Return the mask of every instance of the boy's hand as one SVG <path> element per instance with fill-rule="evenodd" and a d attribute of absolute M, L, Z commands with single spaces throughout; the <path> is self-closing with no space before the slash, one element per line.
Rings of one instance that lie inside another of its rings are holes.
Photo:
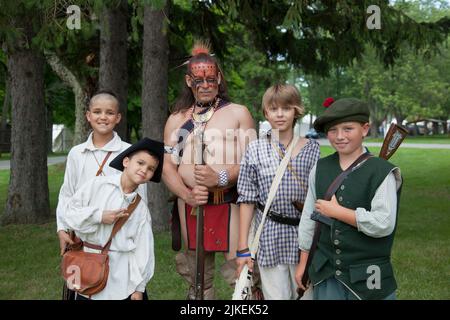
<path fill-rule="evenodd" d="M 131 296 L 131 298 L 129 299 L 134 300 L 143 300 L 143 293 L 141 292 L 135 291 Z"/>
<path fill-rule="evenodd" d="M 252 257 L 237 257 L 236 261 L 237 265 L 236 274 L 236 278 L 239 278 L 241 272 L 245 264 L 247 264 L 248 267 L 251 272 L 253 272 L 253 260 L 250 258 Z"/>
<path fill-rule="evenodd" d="M 188 197 L 185 201 L 186 201 L 186 203 L 192 207 L 197 207 L 201 205 L 205 205 L 207 203 L 208 197 L 208 189 L 206 186 L 196 185 L 191 191 Z"/>
<path fill-rule="evenodd" d="M 304 291 L 306 291 L 306 289 L 302 282 L 302 280 L 305 270 L 305 264 L 301 264 L 299 263 L 296 268 L 295 275 L 295 280 L 297 284 L 298 287 Z"/>
<path fill-rule="evenodd" d="M 213 170 L 210 166 L 206 165 L 195 165 L 194 171 L 194 175 L 195 181 L 197 184 L 205 186 L 210 188 L 215 187 L 217 187 L 219 182 L 219 176 L 217 172 Z"/>
<path fill-rule="evenodd" d="M 125 213 L 126 209 L 119 209 L 117 210 L 107 210 L 103 211 L 102 217 L 102 221 L 101 222 L 105 224 L 112 224 L 118 220 L 120 218 L 126 216 L 128 216 L 128 213 Z"/>
<path fill-rule="evenodd" d="M 316 201 L 315 206 L 315 210 L 321 213 L 326 216 L 330 217 L 334 217 L 334 213 L 341 208 L 341 207 L 337 201 L 336 197 L 333 195 L 332 199 L 330 201 L 322 200 L 320 199 Z"/>
<path fill-rule="evenodd" d="M 70 238 L 69 234 L 63 230 L 59 230 L 61 231 L 58 231 L 58 234 L 60 246 L 60 255 L 62 256 L 64 253 L 65 249 L 67 245 L 73 245 L 74 243 Z"/>

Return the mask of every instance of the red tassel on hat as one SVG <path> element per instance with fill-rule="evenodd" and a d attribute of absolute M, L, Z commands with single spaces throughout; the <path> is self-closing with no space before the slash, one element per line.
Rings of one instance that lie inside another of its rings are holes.
<path fill-rule="evenodd" d="M 334 101 L 335 100 L 331 97 L 329 97 L 325 99 L 323 103 L 323 106 L 326 108 L 328 108 Z"/>

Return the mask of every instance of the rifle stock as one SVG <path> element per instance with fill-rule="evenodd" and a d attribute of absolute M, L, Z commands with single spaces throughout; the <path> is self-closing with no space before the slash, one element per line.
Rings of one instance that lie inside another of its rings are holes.
<path fill-rule="evenodd" d="M 408 130 L 400 125 L 393 123 L 391 124 L 382 145 L 379 155 L 379 157 L 388 160 L 396 151 L 405 138 L 408 134 Z"/>

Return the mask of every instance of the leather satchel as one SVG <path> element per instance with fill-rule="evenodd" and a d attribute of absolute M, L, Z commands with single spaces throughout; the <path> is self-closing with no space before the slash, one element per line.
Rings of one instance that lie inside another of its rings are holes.
<path fill-rule="evenodd" d="M 128 213 L 128 216 L 121 217 L 115 223 L 108 241 L 103 247 L 84 242 L 77 237 L 73 236 L 74 245 L 69 246 L 63 256 L 61 266 L 62 275 L 66 282 L 69 289 L 73 290 L 81 294 L 90 296 L 103 290 L 106 286 L 109 274 L 109 258 L 108 253 L 112 240 L 115 235 L 125 223 L 139 203 L 141 199 L 138 193 L 135 201 L 129 205 L 125 213 Z M 83 249 L 84 246 L 102 251 L 99 253 L 85 252 Z"/>

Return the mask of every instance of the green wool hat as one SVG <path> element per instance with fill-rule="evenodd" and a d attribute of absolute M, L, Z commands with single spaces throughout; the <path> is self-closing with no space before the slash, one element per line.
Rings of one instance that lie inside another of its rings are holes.
<path fill-rule="evenodd" d="M 327 107 L 326 111 L 320 116 L 316 119 L 313 125 L 315 130 L 318 132 L 322 132 L 327 133 L 328 130 L 333 126 L 340 123 L 353 121 L 363 123 L 369 122 L 370 112 L 367 103 L 355 98 L 346 98 L 333 101 L 332 98 L 327 98 L 325 102 L 324 101 L 324 106 Z"/>

